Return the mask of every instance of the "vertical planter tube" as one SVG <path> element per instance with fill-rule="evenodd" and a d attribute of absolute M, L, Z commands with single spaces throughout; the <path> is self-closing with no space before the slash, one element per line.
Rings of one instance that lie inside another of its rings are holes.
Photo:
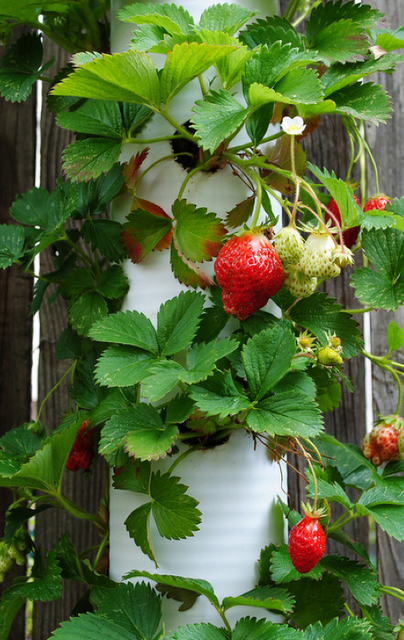
<path fill-rule="evenodd" d="M 144 497 L 125 491 L 111 489 L 110 521 L 111 525 L 110 558 L 111 577 L 116 580 L 132 569 L 203 579 L 211 583 L 219 599 L 242 594 L 257 585 L 259 551 L 268 544 L 282 542 L 284 525 L 275 503 L 282 490 L 280 469 L 276 463 L 270 462 L 266 448 L 243 430 L 233 434 L 228 442 L 211 449 L 194 452 L 180 462 L 174 472 L 188 488 L 187 492 L 198 500 L 202 518 L 200 528 L 193 537 L 182 540 L 161 539 L 152 522 L 151 538 L 159 568 L 137 547 L 126 531 L 124 522 L 128 515 L 144 501 Z M 155 323 L 159 306 L 186 288 L 175 279 L 170 268 L 169 251 L 153 251 L 140 264 L 134 265 L 128 261 L 125 267 L 130 283 L 130 288 L 123 309 L 135 309 L 145 314 Z M 189 180 L 182 196 L 189 202 L 222 216 L 251 193 L 243 183 L 228 166 L 213 173 L 199 172 Z M 169 213 L 187 174 L 180 164 L 171 161 L 162 163 L 146 175 L 139 185 L 137 196 L 153 201 Z M 163 598 L 163 618 L 167 632 L 181 625 L 204 621 L 220 625 L 222 620 L 207 600 L 200 596 L 192 608 L 184 612 L 178 612 L 179 603 Z M 200 94 L 199 82 L 193 81 L 172 102 L 170 111 L 178 122 L 184 123 L 192 116 L 191 107 Z M 114 51 L 126 51 L 134 25 L 121 24 L 115 19 L 111 46 Z M 147 139 L 173 134 L 172 127 L 161 119 L 153 118 L 142 131 L 142 138 Z M 143 168 L 172 152 L 169 141 L 153 144 Z M 116 198 L 113 209 L 114 217 L 122 222 L 130 211 L 131 195 Z M 260 10 L 263 16 L 276 12 L 276 2 L 246 0 L 238 4 Z M 187 1 L 186 7 L 196 20 L 211 3 L 206 0 Z M 266 616 L 263 609 L 234 608 L 229 617 L 230 622 L 244 615 Z M 122 159 L 126 160 L 142 149 L 141 145 L 126 145 Z M 166 472 L 173 462 L 173 458 L 155 462 L 156 468 Z M 203 266 L 209 275 L 213 276 L 213 262 Z M 113 3 L 113 15 L 126 3 Z M 276 313 L 274 305 L 270 301 L 266 309 Z M 153 56 L 157 67 L 160 56 Z"/>

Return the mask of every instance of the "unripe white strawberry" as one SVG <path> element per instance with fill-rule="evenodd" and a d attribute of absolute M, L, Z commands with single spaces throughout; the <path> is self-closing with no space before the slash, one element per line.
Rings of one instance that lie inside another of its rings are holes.
<path fill-rule="evenodd" d="M 302 258 L 304 251 L 304 240 L 296 228 L 288 226 L 281 229 L 276 235 L 274 239 L 274 246 L 279 256 L 284 263 L 291 264 L 295 264 Z"/>
<path fill-rule="evenodd" d="M 291 294 L 297 298 L 305 298 L 310 296 L 315 290 L 317 288 L 318 282 L 317 278 L 308 276 L 304 273 L 297 270 L 298 269 L 291 268 L 287 273 L 284 282 L 284 286 Z"/>
<path fill-rule="evenodd" d="M 307 276 L 319 278 L 327 278 L 339 276 L 340 271 L 340 267 L 333 262 L 333 252 L 336 246 L 332 237 L 328 233 L 312 232 L 308 237 L 305 243 L 305 248 L 303 256 L 296 266 L 298 270 L 304 272 Z"/>

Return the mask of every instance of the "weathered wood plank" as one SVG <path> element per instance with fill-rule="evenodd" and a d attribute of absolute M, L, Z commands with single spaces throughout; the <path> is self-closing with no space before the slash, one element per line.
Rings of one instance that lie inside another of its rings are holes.
<path fill-rule="evenodd" d="M 41 309 L 41 322 L 39 388 L 39 398 L 43 398 L 64 374 L 70 362 L 55 359 L 55 348 L 61 332 L 67 325 L 67 308 L 64 300 L 59 296 L 52 304 L 44 303 Z M 77 521 L 63 511 L 46 511 L 43 518 L 38 518 L 36 524 L 36 542 L 48 550 L 64 533 L 68 532 L 79 553 L 100 543 L 96 529 L 87 522 Z M 41 123 L 41 185 L 51 192 L 55 187 L 56 180 L 62 173 L 62 152 L 72 139 L 71 133 L 61 129 L 55 125 L 54 116 L 44 108 Z M 61 600 L 44 604 L 40 603 L 35 604 L 33 634 L 34 640 L 47 640 L 53 631 L 61 621 L 69 618 L 76 603 L 86 589 L 83 585 L 65 581 Z M 99 502 L 104 490 L 104 469 L 101 463 L 96 466 L 93 476 L 89 480 L 81 473 L 66 472 L 64 480 L 63 491 L 72 500 L 84 508 L 93 512 L 97 511 Z M 47 402 L 40 418 L 50 431 L 59 425 L 62 413 L 70 411 L 69 376 Z M 62 68 L 68 61 L 68 55 L 49 41 L 45 41 L 46 59 L 55 56 L 57 68 Z M 53 270 L 54 248 L 50 247 L 41 257 L 41 270 L 44 274 Z"/>
<path fill-rule="evenodd" d="M 388 121 L 386 126 L 375 127 L 371 125 L 366 126 L 366 135 L 380 172 L 379 178 L 380 190 L 393 197 L 403 197 L 404 156 L 402 152 L 404 141 L 404 114 L 402 108 L 404 97 L 404 65 L 398 65 L 396 71 L 391 75 L 378 74 L 372 80 L 382 85 L 392 98 L 393 114 L 392 119 Z M 377 555 L 381 581 L 404 590 L 404 578 L 401 570 L 404 563 L 404 545 L 390 538 L 378 528 L 377 535 Z M 382 415 L 394 413 L 397 405 L 397 388 L 390 375 L 374 366 L 372 370 L 373 390 L 373 413 L 375 420 L 378 414 Z M 388 323 L 393 319 L 404 329 L 404 309 L 400 308 L 395 314 L 381 311 L 373 312 L 371 318 L 372 352 L 376 355 L 384 355 L 387 351 L 386 331 Z M 386 13 L 389 26 L 394 29 L 404 23 L 404 6 L 401 0 L 373 0 L 372 6 Z M 383 603 L 384 612 L 394 622 L 403 617 L 403 603 L 393 598 L 384 598 Z M 368 192 L 370 196 L 376 189 L 372 165 L 368 163 Z M 397 361 L 404 363 L 404 348 L 394 354 Z M 401 416 L 404 412 L 404 404 L 401 403 Z"/>
<path fill-rule="evenodd" d="M 30 420 L 31 414 L 32 323 L 29 307 L 32 291 L 32 278 L 14 267 L 0 272 L 0 402 L 1 412 L 0 435 L 12 428 Z M 0 101 L 0 144 L 1 148 L 0 163 L 0 224 L 11 222 L 9 208 L 18 193 L 22 193 L 33 187 L 35 178 L 36 116 L 36 97 L 31 97 L 23 104 Z M 14 640 L 23 640 L 25 636 L 25 613 L 22 609 L 11 628 L 10 635 Z M 11 493 L 6 489 L 0 489 L 0 536 L 3 535 L 5 513 L 11 501 Z M 13 578 L 24 571 L 24 567 L 17 567 L 0 587 L 0 593 L 9 586 Z"/>

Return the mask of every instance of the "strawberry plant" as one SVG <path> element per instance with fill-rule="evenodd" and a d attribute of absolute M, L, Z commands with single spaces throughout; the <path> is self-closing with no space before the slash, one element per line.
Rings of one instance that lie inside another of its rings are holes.
<path fill-rule="evenodd" d="M 382 614 L 380 595 L 404 599 L 403 590 L 383 584 L 369 550 L 348 535 L 345 527 L 357 518 L 370 519 L 396 541 L 404 541 L 404 448 L 401 409 L 403 365 L 392 355 L 404 346 L 404 330 L 392 320 L 387 333 L 388 353 L 379 357 L 366 350 L 355 315 L 372 309 L 396 312 L 404 303 L 404 201 L 400 194 L 381 195 L 377 168 L 364 135 L 363 123 L 385 124 L 392 111 L 388 94 L 367 78 L 376 72 L 392 74 L 403 58 L 400 32 L 386 28 L 381 13 L 367 4 L 335 0 L 302 3 L 291 0 L 283 16 L 261 16 L 236 4 L 218 4 L 204 10 L 198 23 L 186 8 L 172 4 L 133 3 L 120 10 L 117 18 L 136 27 L 128 51 L 111 54 L 107 52 L 108 21 L 105 3 L 63 1 L 59 4 L 22 2 L 16 10 L 3 1 L 0 21 L 5 41 L 18 24 L 32 28 L 6 49 L 0 64 L 0 92 L 5 100 L 24 101 L 36 82 L 49 82 L 48 104 L 59 126 L 76 134 L 63 155 L 64 179 L 58 180 L 52 193 L 39 186 L 17 196 L 10 211 L 14 224 L 0 226 L 0 267 L 16 266 L 36 279 L 31 312 L 38 312 L 51 285 L 68 304 L 68 321 L 55 348 L 58 358 L 69 361 L 70 407 L 53 433 L 40 421 L 46 396 L 35 420 L 12 429 L 0 438 L 0 485 L 12 489 L 13 497 L 0 547 L 0 578 L 4 578 L 28 549 L 34 556 L 32 575 L 16 579 L 0 599 L 0 636 L 6 640 L 14 617 L 27 600 L 52 601 L 62 596 L 62 579 L 83 582 L 88 590 L 83 610 L 53 632 L 55 639 L 99 638 L 210 640 L 281 637 L 287 640 L 331 637 L 387 640 L 395 638 L 395 623 Z M 143 501 L 124 522 L 131 540 L 159 568 L 150 530 L 171 541 L 197 536 L 204 517 L 181 477 L 177 461 L 200 450 L 223 447 L 239 431 L 247 432 L 257 447 L 265 447 L 274 461 L 290 463 L 291 452 L 304 459 L 307 504 L 302 513 L 279 495 L 279 506 L 290 529 L 289 542 L 269 543 L 260 551 L 256 587 L 221 599 L 207 580 L 129 568 L 126 576 L 139 581 L 118 583 L 101 573 L 100 559 L 108 544 L 107 501 L 93 515 L 63 493 L 63 475 L 76 470 L 90 483 L 93 461 L 101 456 L 110 471 L 114 488 L 140 494 Z M 388 373 L 400 392 L 390 415 L 378 417 L 361 448 L 325 433 L 323 415 L 339 406 L 343 387 L 353 390 L 343 366 L 353 357 L 365 358 Z M 351 167 L 368 155 L 376 173 L 376 195 L 368 194 L 363 173 L 360 187 L 331 167 L 318 167 L 306 157 L 305 139 L 329 116 L 341 119 L 351 145 Z M 140 268 L 156 251 L 170 256 L 167 268 L 184 287 L 180 294 L 162 302 L 154 321 L 137 309 L 123 310 L 128 291 L 127 260 Z M 101 540 L 95 554 L 78 554 L 66 532 L 51 549 L 41 550 L 24 528 L 30 517 L 45 518 L 50 509 L 63 509 L 97 529 Z M 249 194 L 228 211 L 214 211 L 194 201 L 194 179 L 217 178 L 219 185 L 243 183 Z M 219 623 L 199 622 L 165 633 L 161 605 L 163 597 L 176 598 L 185 610 L 204 597 L 218 614 Z M 162 168 L 176 167 L 182 178 L 168 207 L 154 201 L 153 189 L 144 187 Z M 361 309 L 348 309 L 321 289 L 322 283 L 347 269 Z M 71 63 L 51 79 L 44 76 L 52 61 L 43 61 L 42 32 L 73 53 Z M 54 270 L 36 274 L 35 258 L 48 246 L 54 246 Z M 188 102 L 191 82 L 199 86 L 184 120 L 177 117 L 174 104 Z M 102 215 L 118 198 L 128 203 L 125 219 Z M 242 615 L 232 624 L 227 611 L 243 606 L 254 607 L 257 615 Z M 341 553 L 328 554 L 326 540 L 338 541 Z M 154 464 L 164 458 L 170 464 L 163 474 Z"/>

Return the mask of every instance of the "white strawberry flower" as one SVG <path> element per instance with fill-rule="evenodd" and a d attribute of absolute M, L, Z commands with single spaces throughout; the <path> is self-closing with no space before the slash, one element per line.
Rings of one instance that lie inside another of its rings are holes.
<path fill-rule="evenodd" d="M 305 125 L 302 116 L 296 116 L 293 118 L 286 116 L 282 119 L 281 126 L 282 130 L 289 135 L 301 135 L 306 127 L 306 123 Z"/>

